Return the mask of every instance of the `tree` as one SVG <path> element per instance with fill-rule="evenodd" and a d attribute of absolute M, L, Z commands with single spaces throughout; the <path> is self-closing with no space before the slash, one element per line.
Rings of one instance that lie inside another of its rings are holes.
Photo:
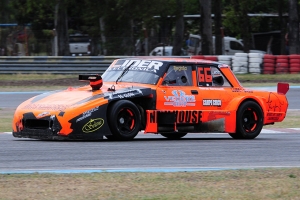
<path fill-rule="evenodd" d="M 238 26 L 240 27 L 239 31 L 244 44 L 244 52 L 248 53 L 250 49 L 250 48 L 251 29 L 248 14 L 249 8 L 251 4 L 252 3 L 248 0 L 232 0 L 232 4 L 235 15 L 236 19 L 237 17 Z"/>
<path fill-rule="evenodd" d="M 184 38 L 184 27 L 183 10 L 183 4 L 181 0 L 178 0 L 176 1 L 177 3 L 176 21 L 175 30 L 173 43 L 173 47 L 172 54 L 175 55 L 181 55 L 182 43 L 182 42 Z"/>
<path fill-rule="evenodd" d="M 57 37 L 57 41 L 55 40 L 57 43 L 57 52 L 56 52 L 58 56 L 65 56 L 70 55 L 69 47 L 68 26 L 67 4 L 67 2 L 63 0 L 58 0 L 56 1 L 55 10 L 54 28 L 55 30 L 55 37 Z"/>
<path fill-rule="evenodd" d="M 211 8 L 211 0 L 199 0 L 200 2 L 200 6 L 201 20 L 200 24 L 201 30 L 200 29 L 201 35 L 201 40 L 202 40 L 201 44 L 202 54 L 205 55 L 211 55 L 213 54 L 212 41 L 212 27 Z"/>
<path fill-rule="evenodd" d="M 215 31 L 215 54 L 218 55 L 222 55 L 223 53 L 223 36 L 222 18 L 222 1 L 220 0 L 215 0 L 214 5 L 214 13 Z"/>
<path fill-rule="evenodd" d="M 300 53 L 299 44 L 299 23 L 298 8 L 299 10 L 298 1 L 296 0 L 289 0 L 289 30 L 288 34 L 289 44 L 289 53 L 292 54 L 298 54 Z"/>

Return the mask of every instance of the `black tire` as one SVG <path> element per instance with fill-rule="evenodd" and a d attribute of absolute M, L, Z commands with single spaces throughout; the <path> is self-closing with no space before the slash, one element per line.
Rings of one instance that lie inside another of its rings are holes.
<path fill-rule="evenodd" d="M 236 122 L 236 133 L 232 134 L 229 134 L 232 138 L 237 139 L 253 139 L 257 137 L 260 133 L 262 129 L 263 125 L 264 116 L 261 108 L 256 102 L 252 101 L 247 101 L 243 103 L 242 104 L 237 111 Z"/>
<path fill-rule="evenodd" d="M 139 110 L 135 104 L 130 101 L 126 100 L 122 100 L 115 102 L 110 108 L 108 114 L 108 121 L 112 134 L 112 136 L 106 136 L 108 139 L 113 140 L 131 140 L 137 135 L 140 130 L 141 122 L 141 116 Z"/>
<path fill-rule="evenodd" d="M 172 133 L 160 133 L 161 135 L 169 139 L 175 140 L 173 139 L 179 139 L 185 136 L 186 135 L 188 134 L 186 133 L 178 132 L 174 132 Z"/>

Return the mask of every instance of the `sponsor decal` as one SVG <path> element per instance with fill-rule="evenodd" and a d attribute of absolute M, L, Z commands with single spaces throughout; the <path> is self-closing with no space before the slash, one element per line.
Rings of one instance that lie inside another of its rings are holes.
<path fill-rule="evenodd" d="M 281 113 L 267 113 L 267 119 L 270 120 L 275 120 L 273 121 L 279 120 L 280 116 L 281 118 L 283 114 Z"/>
<path fill-rule="evenodd" d="M 242 88 L 234 88 L 233 87 L 232 92 L 242 92 L 249 93 L 253 93 L 253 90 L 246 89 Z"/>
<path fill-rule="evenodd" d="M 184 91 L 180 90 L 173 90 L 172 92 L 173 96 L 164 96 L 164 97 L 166 101 L 165 103 L 164 101 L 164 105 L 169 106 L 178 107 L 195 106 L 195 101 L 196 103 L 195 96 L 193 95 L 186 95 Z"/>
<path fill-rule="evenodd" d="M 125 98 L 129 98 L 135 96 L 135 94 L 131 92 L 123 94 L 118 94 L 118 97 L 121 99 Z"/>
<path fill-rule="evenodd" d="M 42 104 L 27 104 L 27 105 L 23 107 L 23 109 L 38 110 L 58 110 L 63 111 L 69 107 L 71 106 L 67 105 L 63 105 L 57 104 L 52 105 Z"/>
<path fill-rule="evenodd" d="M 136 90 L 132 90 L 125 92 L 123 90 L 120 92 L 121 91 L 117 92 L 119 91 L 113 93 L 109 93 L 108 96 L 109 99 L 120 98 L 118 99 L 130 98 L 135 96 L 139 96 L 143 95 L 143 94 L 142 90 L 138 89 L 134 89 Z"/>
<path fill-rule="evenodd" d="M 87 111 L 84 112 L 81 117 L 76 120 L 76 123 L 86 118 L 91 116 L 93 112 L 97 111 L 99 109 L 99 105 L 98 107 L 96 107 Z"/>
<path fill-rule="evenodd" d="M 221 75 L 221 72 L 217 70 L 215 70 L 214 72 L 213 70 L 213 75 Z"/>
<path fill-rule="evenodd" d="M 180 124 L 181 123 L 185 123 L 196 124 L 201 123 L 202 113 L 202 111 L 168 111 L 168 114 L 172 115 L 173 113 L 175 116 L 176 123 Z M 154 112 L 152 113 L 150 113 L 150 123 L 157 123 L 157 116 Z M 160 113 L 165 113 L 164 111 L 160 112 L 161 111 L 157 111 L 157 114 Z"/>
<path fill-rule="evenodd" d="M 101 118 L 98 118 L 94 119 L 90 119 L 90 121 L 85 124 L 82 129 L 83 132 L 86 133 L 90 133 L 95 131 L 99 129 L 103 126 L 104 122 L 105 121 Z"/>
<path fill-rule="evenodd" d="M 46 116 L 50 115 L 50 112 L 44 112 L 40 113 L 39 116 L 38 114 L 36 118 L 38 118 L 36 119 L 42 118 Z"/>
<path fill-rule="evenodd" d="M 157 72 L 163 64 L 163 62 L 147 60 L 125 60 L 125 61 L 121 63 L 122 62 L 118 62 L 113 66 L 108 69 L 111 70 L 121 70 L 131 65 L 130 70 L 147 71 L 157 73 Z"/>
<path fill-rule="evenodd" d="M 201 122 L 202 112 L 200 111 L 176 111 L 176 122 L 179 123 L 199 123 Z"/>
<path fill-rule="evenodd" d="M 219 108 L 222 104 L 222 100 L 216 99 L 203 99 L 203 106 L 219 106 Z"/>
<path fill-rule="evenodd" d="M 173 68 L 175 72 L 180 71 L 186 71 L 188 68 L 185 66 L 174 66 Z"/>

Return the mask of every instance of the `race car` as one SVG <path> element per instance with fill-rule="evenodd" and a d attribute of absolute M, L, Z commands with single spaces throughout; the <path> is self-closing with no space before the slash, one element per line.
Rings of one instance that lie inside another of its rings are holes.
<path fill-rule="evenodd" d="M 270 125 L 284 120 L 288 106 L 286 95 L 289 89 L 289 83 L 278 83 L 276 92 L 247 89 L 242 86 L 228 65 L 213 61 L 189 58 L 157 57 L 134 57 L 115 60 L 102 75 L 98 74 L 87 74 L 79 75 L 79 81 L 88 81 L 88 85 L 81 87 L 70 87 L 64 90 L 48 92 L 31 98 L 18 106 L 15 112 L 13 120 L 13 136 L 20 138 L 29 138 L 47 140 L 60 140 L 69 139 L 96 140 L 106 138 L 110 140 L 133 140 L 138 133 L 150 134 L 160 134 L 169 139 L 180 139 L 188 133 L 197 133 L 220 132 L 228 133 L 233 139 L 254 139 L 259 135 L 264 125 Z"/>

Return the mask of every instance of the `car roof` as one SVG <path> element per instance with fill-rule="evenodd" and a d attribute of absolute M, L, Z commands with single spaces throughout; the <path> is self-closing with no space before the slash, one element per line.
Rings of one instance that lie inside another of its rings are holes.
<path fill-rule="evenodd" d="M 225 64 L 214 61 L 202 59 L 198 59 L 187 57 L 180 57 L 172 56 L 168 57 L 164 56 L 136 56 L 138 57 L 134 57 L 122 58 L 118 60 L 134 60 L 138 59 L 143 60 L 150 60 L 161 61 L 167 63 L 175 63 L 173 62 L 179 63 L 183 63 L 200 64 L 206 64 L 221 65 L 225 65 Z"/>

